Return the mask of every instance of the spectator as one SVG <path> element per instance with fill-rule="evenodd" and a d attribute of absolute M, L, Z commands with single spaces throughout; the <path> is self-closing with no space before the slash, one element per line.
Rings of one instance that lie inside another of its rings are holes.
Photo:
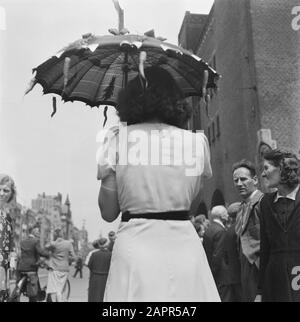
<path fill-rule="evenodd" d="M 40 294 L 41 294 L 41 289 L 39 281 L 38 272 L 39 264 L 40 260 L 40 256 L 47 257 L 49 256 L 49 253 L 41 248 L 40 243 L 40 235 L 38 227 L 29 227 L 29 234 L 27 238 L 21 241 L 20 248 L 21 250 L 20 257 L 17 268 L 17 280 L 19 280 L 23 277 L 24 273 L 27 274 L 29 273 L 30 285 L 29 289 L 31 290 L 28 295 L 29 299 L 29 302 L 37 302 Z"/>
<path fill-rule="evenodd" d="M 241 208 L 237 216 L 235 228 L 238 238 L 238 243 L 241 266 L 241 281 L 243 296 L 243 301 L 250 302 L 254 301 L 258 290 L 259 270 L 260 238 L 259 203 L 263 195 L 262 192 L 257 189 L 258 181 L 254 164 L 249 161 L 244 159 L 234 164 L 232 169 L 234 185 L 242 200 Z"/>
<path fill-rule="evenodd" d="M 11 207 L 15 201 L 16 191 L 15 184 L 12 178 L 4 174 L 0 174 L 0 300 L 6 296 L 7 282 L 7 272 L 9 265 L 10 255 L 13 251 L 14 244 L 13 241 L 13 223 L 12 219 L 10 215 Z"/>
<path fill-rule="evenodd" d="M 203 244 L 207 257 L 212 273 L 220 295 L 221 300 L 223 301 L 226 293 L 226 282 L 225 284 L 227 272 L 225 268 L 223 259 L 224 251 L 224 241 L 226 230 L 225 226 L 228 219 L 228 214 L 226 208 L 220 205 L 212 208 L 211 213 L 211 218 L 212 222 L 208 228 L 204 233 Z"/>
<path fill-rule="evenodd" d="M 236 202 L 228 206 L 228 209 L 227 209 L 230 220 L 230 225 L 225 234 L 224 241 L 224 255 L 223 260 L 225 265 L 225 269 L 227 273 L 226 278 L 224 284 L 226 287 L 224 288 L 223 299 L 224 302 L 241 302 L 242 300 L 241 278 L 241 274 L 240 261 L 238 251 L 238 242 L 237 235 L 235 231 L 236 216 L 239 211 L 241 206 L 241 202 Z"/>
<path fill-rule="evenodd" d="M 277 188 L 276 192 L 266 194 L 261 201 L 261 253 L 260 284 L 262 295 L 262 301 L 266 302 L 300 302 L 299 272 L 300 264 L 300 206 L 299 171 L 299 161 L 295 155 L 291 153 L 279 150 L 272 150 L 264 154 L 264 163 L 262 176 L 265 181 L 268 188 L 272 189 Z"/>
<path fill-rule="evenodd" d="M 92 245 L 94 249 L 90 251 L 86 257 L 84 264 L 86 266 L 88 266 L 88 263 L 90 258 L 93 253 L 99 249 L 99 239 L 95 240 L 92 243 Z"/>
<path fill-rule="evenodd" d="M 55 241 L 46 247 L 47 249 L 51 251 L 50 255 L 50 259 L 48 265 L 50 269 L 48 274 L 47 293 L 51 295 L 52 302 L 60 302 L 64 301 L 62 293 L 68 278 L 69 270 L 69 257 L 75 258 L 74 250 L 71 241 L 65 240 L 63 239 L 63 235 L 61 229 L 55 229 Z"/>
<path fill-rule="evenodd" d="M 80 275 L 81 280 L 83 276 L 82 277 L 83 260 L 81 256 L 78 256 L 75 263 L 75 272 L 73 276 L 74 279 L 77 275 L 78 272 Z"/>
<path fill-rule="evenodd" d="M 110 231 L 108 235 L 109 242 L 108 246 L 107 246 L 110 251 L 114 250 L 113 249 L 114 244 L 116 239 L 116 233 L 114 231 Z"/>
<path fill-rule="evenodd" d="M 198 235 L 200 238 L 203 243 L 203 238 L 206 228 L 205 223 L 206 219 L 205 215 L 196 215 L 198 216 L 194 217 L 193 223 Z"/>
<path fill-rule="evenodd" d="M 103 302 L 103 298 L 106 285 L 107 278 L 109 270 L 111 257 L 111 251 L 108 250 L 107 245 L 107 238 L 99 238 L 97 247 L 100 248 L 93 252 L 89 258 L 87 263 L 86 263 L 90 271 L 89 283 L 88 292 L 88 302 Z"/>

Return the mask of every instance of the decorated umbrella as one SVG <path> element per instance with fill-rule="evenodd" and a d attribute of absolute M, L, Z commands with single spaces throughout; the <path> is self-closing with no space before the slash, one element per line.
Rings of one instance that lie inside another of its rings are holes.
<path fill-rule="evenodd" d="M 144 78 L 144 68 L 155 66 L 165 69 L 173 78 L 186 97 L 191 96 L 197 96 L 204 97 L 208 88 L 215 89 L 219 75 L 200 58 L 183 48 L 167 43 L 161 37 L 155 38 L 153 30 L 143 35 L 128 34 L 128 30 L 124 29 L 120 31 L 113 29 L 109 29 L 113 35 L 97 36 L 90 34 L 83 35 L 81 39 L 74 42 L 64 48 L 55 55 L 37 67 L 33 69 L 35 75 L 31 82 L 26 94 L 38 83 L 43 87 L 44 94 L 53 93 L 60 95 L 64 101 L 81 101 L 92 107 L 94 106 L 107 105 L 117 106 L 117 99 L 120 89 L 124 88 L 128 82 L 139 74 Z M 56 102 L 54 97 L 52 116 L 56 113 Z"/>

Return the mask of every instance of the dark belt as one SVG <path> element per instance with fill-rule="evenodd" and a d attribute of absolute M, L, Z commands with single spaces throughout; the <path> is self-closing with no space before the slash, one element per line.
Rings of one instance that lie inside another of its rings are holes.
<path fill-rule="evenodd" d="M 141 218 L 144 219 L 166 220 L 178 220 L 182 221 L 185 220 L 189 220 L 189 211 L 172 211 L 166 212 L 152 213 L 136 214 L 132 214 L 127 211 L 123 213 L 122 214 L 121 221 L 126 222 L 127 222 L 131 219 Z"/>

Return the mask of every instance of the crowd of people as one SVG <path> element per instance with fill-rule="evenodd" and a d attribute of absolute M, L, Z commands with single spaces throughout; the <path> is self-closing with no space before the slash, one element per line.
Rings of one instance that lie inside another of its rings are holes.
<path fill-rule="evenodd" d="M 240 199 L 228 206 L 216 205 L 210 210 L 209 218 L 201 214 L 190 220 L 190 210 L 203 188 L 203 178 L 212 176 L 208 140 L 202 132 L 193 133 L 185 129 L 192 112 L 175 81 L 166 71 L 156 67 L 145 68 L 144 74 L 130 80 L 126 88 L 120 91 L 118 109 L 119 120 L 127 125 L 108 133 L 99 150 L 98 177 L 101 181 L 98 202 L 102 217 L 110 223 L 121 214 L 121 222 L 116 235 L 110 234 L 108 239 L 102 238 L 92 243 L 95 249 L 87 256 L 85 264 L 90 270 L 88 297 L 89 302 L 109 301 L 114 302 L 163 301 L 167 302 L 206 301 L 216 302 L 257 301 L 300 301 L 300 214 L 299 161 L 296 155 L 280 150 L 269 150 L 263 156 L 263 172 L 258 174 L 254 164 L 248 160 L 241 160 L 232 166 L 233 183 Z M 37 241 L 37 233 L 32 230 L 27 240 L 22 242 L 21 249 L 22 253 L 19 268 L 20 274 L 27 271 L 33 272 L 32 281 L 36 280 L 38 257 L 43 256 L 48 258 L 49 273 L 47 291 L 53 301 L 62 301 L 62 290 L 69 273 L 69 256 L 75 257 L 72 243 L 63 239 L 59 230 L 55 232 L 56 240 L 42 249 Z M 10 215 L 10 204 L 15 197 L 15 184 L 9 176 L 0 175 L 0 285 L 2 293 L 12 247 L 13 224 Z M 155 145 L 138 153 L 135 140 L 129 139 L 138 133 L 148 138 L 155 132 Z M 162 164 L 147 164 L 145 154 L 150 161 L 156 158 L 158 149 L 164 159 L 176 161 Z M 264 193 L 258 189 L 260 176 L 270 192 Z M 77 261 L 75 274 L 81 274 L 83 262 Z M 179 151 L 184 154 L 182 163 L 178 162 Z M 37 301 L 37 294 L 32 294 L 30 301 Z M 26 253 L 33 261 L 22 260 Z M 180 140 L 186 137 L 184 150 Z M 189 165 L 196 163 L 192 173 Z M 164 145 L 167 140 L 173 144 Z"/>
<path fill-rule="evenodd" d="M 208 261 L 222 301 L 226 302 L 281 301 L 287 301 L 291 302 L 300 300 L 299 293 L 298 277 L 300 259 L 298 254 L 300 243 L 298 210 L 300 198 L 299 193 L 299 160 L 295 154 L 278 150 L 271 150 L 264 154 L 263 170 L 261 176 L 272 193 L 262 193 L 258 188 L 259 179 L 254 164 L 247 160 L 242 160 L 232 166 L 233 182 L 241 201 L 230 204 L 227 208 L 223 205 L 219 205 L 212 208 L 209 215 L 210 221 L 203 215 L 196 216 L 192 221 L 205 249 Z"/>
<path fill-rule="evenodd" d="M 191 115 L 191 111 L 174 79 L 166 72 L 156 67 L 145 68 L 145 73 L 129 81 L 127 87 L 120 92 L 117 110 L 121 122 L 127 125 L 110 131 L 100 148 L 98 166 L 98 175 L 101 185 L 98 199 L 102 217 L 110 223 L 122 213 L 121 224 L 118 231 L 104 297 L 105 301 L 294 301 L 300 300 L 299 272 L 300 262 L 300 237 L 298 225 L 300 221 L 299 162 L 295 154 L 278 150 L 270 150 L 264 154 L 263 173 L 257 174 L 254 165 L 246 159 L 233 165 L 232 173 L 233 183 L 241 199 L 225 208 L 222 204 L 212 208 L 209 220 L 202 215 L 193 218 L 194 229 L 189 217 L 189 212 L 203 185 L 203 178 L 212 176 L 208 141 L 203 133 L 192 133 L 186 130 L 187 122 Z M 164 163 L 153 165 L 144 161 L 156 159 L 158 154 L 154 147 L 160 146 L 167 140 L 173 143 L 159 151 L 166 159 L 183 152 L 186 163 Z M 150 138 L 153 132 L 157 133 L 155 144 L 145 153 L 141 148 L 138 155 L 134 134 L 141 133 L 140 137 Z M 258 189 L 259 174 L 269 190 L 274 192 L 264 194 Z M 185 175 L 192 157 L 196 160 L 196 171 L 191 175 Z M 190 138 L 183 149 L 176 139 L 186 136 Z M 197 140 L 197 148 L 188 143 Z"/>

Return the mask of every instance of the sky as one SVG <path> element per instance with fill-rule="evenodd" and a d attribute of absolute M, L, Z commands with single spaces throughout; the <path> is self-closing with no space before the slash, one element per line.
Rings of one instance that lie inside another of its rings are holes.
<path fill-rule="evenodd" d="M 71 42 L 80 39 L 82 35 L 90 32 L 96 35 L 107 35 L 110 28 L 118 28 L 118 18 L 112 0 L 0 0 L 0 173 L 5 173 L 12 176 L 17 186 L 18 202 L 27 207 L 31 207 L 31 200 L 44 191 L 47 195 L 55 195 L 59 192 L 63 194 L 64 200 L 69 193 L 74 226 L 81 228 L 84 220 L 91 241 L 117 228 L 119 220 L 109 224 L 102 220 L 97 201 L 100 182 L 96 180 L 96 169 L 97 133 L 102 128 L 103 120 L 102 108 L 91 108 L 80 102 L 64 103 L 57 98 L 57 112 L 52 119 L 52 94 L 43 95 L 41 86 L 37 85 L 27 96 L 23 95 L 32 77 L 32 70 Z M 178 34 L 186 11 L 205 14 L 209 13 L 214 0 L 118 0 L 124 10 L 125 26 L 131 33 L 141 34 L 154 28 L 156 36 L 167 38 L 167 42 L 177 44 Z M 107 127 L 116 124 L 118 119 L 112 107 L 108 114 Z"/>

